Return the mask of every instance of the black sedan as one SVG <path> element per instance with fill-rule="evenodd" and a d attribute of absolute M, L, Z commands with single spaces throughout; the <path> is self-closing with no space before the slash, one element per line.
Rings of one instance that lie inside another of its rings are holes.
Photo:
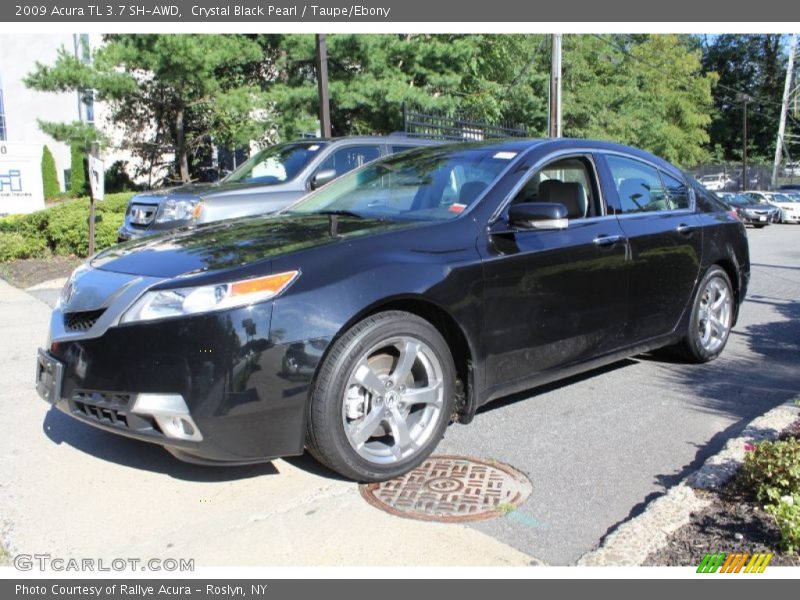
<path fill-rule="evenodd" d="M 101 252 L 72 275 L 52 316 L 50 338 L 37 360 L 37 389 L 46 400 L 75 418 L 108 431 L 161 444 L 182 460 L 211 464 L 245 464 L 309 451 L 321 462 L 345 476 L 364 481 L 392 478 L 415 467 L 434 449 L 451 420 L 470 422 L 478 407 L 494 399 L 646 351 L 671 345 L 692 362 L 710 361 L 722 352 L 745 295 L 749 277 L 749 253 L 743 224 L 714 195 L 662 159 L 634 149 L 607 143 L 563 139 L 451 145 L 417 150 L 373 162 L 324 187 L 276 215 L 227 221 L 172 235 L 132 242 Z"/>

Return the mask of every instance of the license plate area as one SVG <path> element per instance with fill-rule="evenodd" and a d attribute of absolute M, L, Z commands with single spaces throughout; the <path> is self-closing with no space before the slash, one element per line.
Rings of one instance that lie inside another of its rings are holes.
<path fill-rule="evenodd" d="M 36 380 L 36 389 L 40 397 L 51 404 L 55 404 L 60 399 L 64 368 L 63 363 L 51 357 L 44 350 L 39 349 L 37 355 Z"/>

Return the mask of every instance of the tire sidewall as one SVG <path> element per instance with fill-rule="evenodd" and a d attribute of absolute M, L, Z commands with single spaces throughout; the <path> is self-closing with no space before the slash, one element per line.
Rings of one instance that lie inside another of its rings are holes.
<path fill-rule="evenodd" d="M 380 480 L 395 477 L 412 469 L 423 461 L 433 450 L 441 439 L 449 423 L 453 408 L 455 388 L 455 366 L 447 344 L 439 332 L 426 321 L 410 313 L 391 312 L 377 315 L 368 326 L 352 335 L 348 332 L 336 343 L 342 345 L 334 360 L 330 379 L 320 378 L 315 385 L 312 402 L 320 403 L 326 425 L 322 430 L 318 426 L 318 441 L 334 453 L 342 464 L 334 466 L 336 471 L 344 471 L 358 480 Z M 372 463 L 363 458 L 352 448 L 345 432 L 342 420 L 342 406 L 348 381 L 358 359 L 371 348 L 383 340 L 401 336 L 413 337 L 426 344 L 435 355 L 441 365 L 443 389 L 443 402 L 437 426 L 427 441 L 413 456 L 398 462 L 384 465 Z"/>

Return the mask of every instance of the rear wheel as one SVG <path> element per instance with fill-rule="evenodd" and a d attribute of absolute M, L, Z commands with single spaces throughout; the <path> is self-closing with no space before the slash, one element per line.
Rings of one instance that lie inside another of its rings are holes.
<path fill-rule="evenodd" d="M 322 463 L 344 476 L 361 481 L 383 480 L 398 476 L 414 468 L 431 453 L 443 435 L 451 417 L 454 399 L 455 369 L 449 348 L 439 332 L 429 323 L 413 314 L 399 311 L 387 311 L 371 316 L 352 327 L 334 345 L 320 370 L 312 394 L 306 444 L 311 453 Z"/>
<path fill-rule="evenodd" d="M 692 306 L 692 312 L 686 336 L 679 345 L 682 354 L 690 361 L 699 363 L 711 361 L 721 353 L 727 342 L 733 322 L 734 310 L 734 298 L 732 286 L 728 275 L 721 267 L 712 266 L 701 282 Z"/>

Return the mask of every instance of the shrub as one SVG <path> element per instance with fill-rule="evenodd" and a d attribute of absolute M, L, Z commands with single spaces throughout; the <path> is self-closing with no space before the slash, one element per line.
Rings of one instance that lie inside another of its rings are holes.
<path fill-rule="evenodd" d="M 85 151 L 77 144 L 71 145 L 71 163 L 70 186 L 70 193 L 75 197 L 82 196 L 88 194 L 87 163 Z"/>
<path fill-rule="evenodd" d="M 14 215 L 0 219 L 0 261 L 5 261 L 43 255 L 50 253 L 66 256 L 74 255 L 84 257 L 88 254 L 88 222 L 89 206 L 87 197 L 74 200 L 66 201 L 43 210 L 24 215 Z M 116 243 L 117 237 L 117 230 L 122 223 L 126 207 L 131 194 L 109 194 L 104 201 L 96 203 L 95 249 L 100 250 Z"/>
<path fill-rule="evenodd" d="M 16 232 L 0 232 L 0 262 L 22 258 L 28 258 L 41 256 L 47 253 L 47 245 L 45 240 L 40 237 L 36 238 L 27 237 L 20 233 Z"/>
<path fill-rule="evenodd" d="M 49 148 L 46 144 L 43 148 L 41 166 L 44 198 L 50 199 L 58 196 L 61 192 L 58 180 L 55 160 Z"/>
<path fill-rule="evenodd" d="M 761 502 L 778 503 L 782 497 L 800 494 L 800 440 L 792 437 L 784 440 L 772 441 L 767 441 L 757 444 L 751 451 L 746 454 L 744 463 L 739 472 L 737 480 L 744 490 Z"/>
<path fill-rule="evenodd" d="M 767 506 L 766 510 L 775 518 L 776 524 L 781 534 L 781 549 L 789 553 L 797 553 L 800 549 L 800 494 L 796 494 L 792 496 L 785 496 L 779 499 L 778 503 L 773 505 Z"/>

